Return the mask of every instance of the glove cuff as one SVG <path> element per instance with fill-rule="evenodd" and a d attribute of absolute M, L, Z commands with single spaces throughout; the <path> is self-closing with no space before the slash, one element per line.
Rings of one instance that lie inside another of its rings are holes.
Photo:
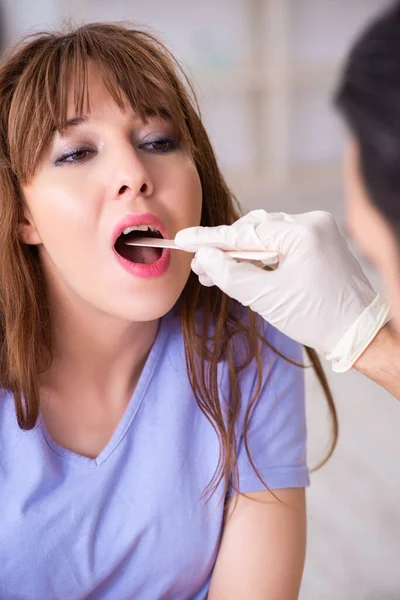
<path fill-rule="evenodd" d="M 351 369 L 354 364 L 382 328 L 389 320 L 390 305 L 388 301 L 379 293 L 374 300 L 364 311 L 342 338 L 331 353 L 325 357 L 332 362 L 332 370 L 337 373 L 342 373 Z"/>

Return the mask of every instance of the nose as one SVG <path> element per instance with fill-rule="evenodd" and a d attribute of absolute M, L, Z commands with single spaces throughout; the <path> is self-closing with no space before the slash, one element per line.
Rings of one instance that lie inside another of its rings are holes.
<path fill-rule="evenodd" d="M 154 193 L 154 185 L 149 171 L 144 162 L 132 146 L 126 147 L 124 152 L 120 152 L 116 162 L 116 173 L 114 173 L 114 196 L 116 199 L 127 198 L 137 198 L 138 196 L 149 197 Z"/>

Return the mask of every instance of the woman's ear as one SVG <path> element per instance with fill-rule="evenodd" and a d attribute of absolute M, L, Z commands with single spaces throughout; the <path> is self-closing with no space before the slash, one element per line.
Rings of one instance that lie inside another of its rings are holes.
<path fill-rule="evenodd" d="M 19 225 L 18 235 L 21 242 L 28 245 L 38 245 L 42 243 L 39 235 L 35 226 L 32 218 L 30 214 L 25 209 L 23 218 Z"/>

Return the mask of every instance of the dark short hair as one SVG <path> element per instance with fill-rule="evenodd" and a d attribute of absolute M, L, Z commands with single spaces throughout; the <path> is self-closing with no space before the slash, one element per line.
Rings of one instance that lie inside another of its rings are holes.
<path fill-rule="evenodd" d="M 335 96 L 335 105 L 344 118 L 359 147 L 361 174 L 371 201 L 389 221 L 397 231 L 400 224 L 400 2 L 397 1 L 371 21 L 355 42 L 346 60 Z"/>

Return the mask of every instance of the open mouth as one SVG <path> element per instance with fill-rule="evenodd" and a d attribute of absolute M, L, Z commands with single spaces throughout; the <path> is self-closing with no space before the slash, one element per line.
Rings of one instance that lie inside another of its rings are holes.
<path fill-rule="evenodd" d="M 124 230 L 118 238 L 114 246 L 115 251 L 124 259 L 137 264 L 153 264 L 161 258 L 164 249 L 139 246 L 139 247 L 127 245 L 126 242 L 140 238 L 163 238 L 161 232 L 152 226 L 142 225 L 134 227 L 129 227 Z"/>

